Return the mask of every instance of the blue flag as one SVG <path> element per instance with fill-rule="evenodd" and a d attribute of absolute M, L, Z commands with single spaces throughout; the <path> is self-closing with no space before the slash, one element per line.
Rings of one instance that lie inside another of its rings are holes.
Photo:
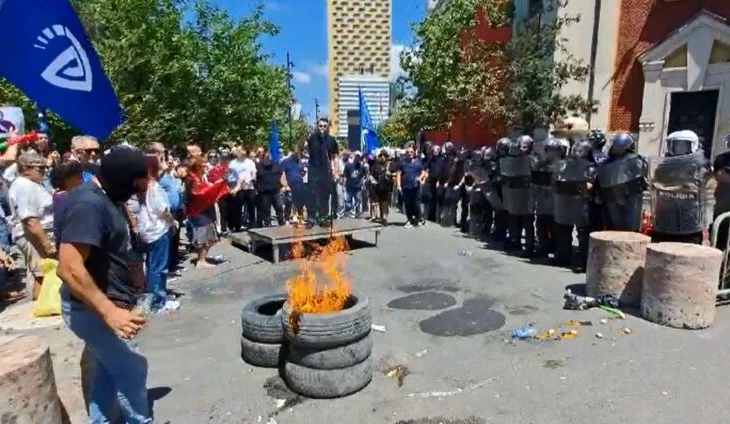
<path fill-rule="evenodd" d="M 34 101 L 53 110 L 62 118 L 82 132 L 100 139 L 106 138 L 124 121 L 123 113 L 113 88 L 103 69 L 99 59 L 74 9 L 68 0 L 0 0 L 0 39 L 4 40 L 3 59 L 0 63 L 0 75 L 15 85 Z"/>
<path fill-rule="evenodd" d="M 279 163 L 281 159 L 280 148 L 279 133 L 277 124 L 274 122 L 271 127 L 269 146 L 270 153 L 273 163 Z"/>
<path fill-rule="evenodd" d="M 373 124 L 366 101 L 361 89 L 359 89 L 359 110 L 361 121 L 362 144 L 364 147 L 364 151 L 365 155 L 370 155 L 377 147 L 378 149 L 380 143 L 378 137 L 377 132 Z"/>

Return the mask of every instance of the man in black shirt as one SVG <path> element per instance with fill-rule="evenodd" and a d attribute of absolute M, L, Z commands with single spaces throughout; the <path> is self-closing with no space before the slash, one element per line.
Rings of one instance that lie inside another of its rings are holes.
<path fill-rule="evenodd" d="M 260 162 L 256 165 L 257 170 L 256 177 L 256 184 L 258 212 L 257 215 L 259 219 L 258 227 L 269 227 L 271 222 L 271 209 L 273 205 L 278 225 L 281 226 L 285 224 L 283 206 L 281 198 L 281 191 L 287 189 L 286 179 L 279 164 L 272 161 L 270 152 L 265 152 L 262 157 Z"/>
<path fill-rule="evenodd" d="M 132 311 L 143 288 L 134 280 L 130 265 L 135 259 L 132 244 L 129 223 L 124 204 L 132 195 L 145 192 L 149 181 L 144 156 L 141 151 L 126 147 L 114 149 L 102 158 L 99 176 L 100 187 L 94 182 L 87 182 L 71 191 L 60 213 L 59 233 L 60 239 L 58 275 L 64 282 L 62 289 L 62 315 L 69 329 L 86 344 L 96 371 L 92 384 L 89 412 L 91 422 L 108 422 L 115 419 L 114 412 L 121 411 L 123 422 L 151 423 L 147 397 L 146 383 L 148 367 L 146 358 L 139 352 L 132 340 L 145 324 L 145 318 Z"/>
<path fill-rule="evenodd" d="M 307 148 L 309 156 L 309 170 L 308 179 L 314 198 L 315 209 L 308 217 L 308 224 L 312 226 L 315 222 L 320 225 L 327 226 L 331 225 L 331 220 L 329 208 L 329 199 L 332 193 L 334 185 L 334 179 L 339 176 L 333 174 L 334 162 L 340 152 L 336 141 L 328 132 L 329 125 L 326 119 L 319 119 L 317 123 L 317 130 L 307 139 Z"/>

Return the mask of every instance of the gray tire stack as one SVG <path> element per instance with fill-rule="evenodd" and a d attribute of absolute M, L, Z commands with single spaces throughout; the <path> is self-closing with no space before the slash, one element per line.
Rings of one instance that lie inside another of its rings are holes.
<path fill-rule="evenodd" d="M 287 297 L 284 293 L 279 295 L 267 296 L 250 302 L 244 306 L 241 316 L 242 331 L 241 342 L 241 354 L 244 361 L 255 366 L 270 368 L 275 368 L 282 364 L 284 351 L 282 347 L 284 340 L 284 331 L 282 323 L 282 309 Z"/>
<path fill-rule="evenodd" d="M 315 398 L 332 398 L 344 396 L 357 392 L 369 384 L 372 378 L 373 366 L 370 356 L 373 342 L 370 333 L 372 317 L 368 299 L 352 296 L 348 307 L 340 312 L 325 314 L 303 314 L 290 321 L 292 313 L 286 304 L 282 311 L 285 338 L 288 342 L 288 351 L 285 357 L 284 376 L 289 387 L 294 391 L 305 396 Z"/>

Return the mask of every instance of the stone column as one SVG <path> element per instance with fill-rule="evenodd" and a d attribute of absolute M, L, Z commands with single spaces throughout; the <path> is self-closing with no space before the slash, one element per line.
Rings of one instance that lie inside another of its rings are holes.
<path fill-rule="evenodd" d="M 641 301 L 641 313 L 644 318 L 655 323 L 677 328 L 698 329 L 709 327 L 714 322 L 716 298 L 723 254 L 720 250 L 710 247 L 691 244 L 666 242 L 648 245 Z"/>
<path fill-rule="evenodd" d="M 39 338 L 32 336 L 10 338 L 0 338 L 0 422 L 23 424 L 62 424 L 61 408 L 57 392 L 49 347 L 46 342 Z"/>
<path fill-rule="evenodd" d="M 651 238 L 642 234 L 633 232 L 604 231 L 591 233 L 590 238 L 586 277 L 586 291 L 588 296 L 597 297 L 608 295 L 614 296 L 622 306 L 638 307 L 640 300 L 647 246 L 650 244 Z"/>

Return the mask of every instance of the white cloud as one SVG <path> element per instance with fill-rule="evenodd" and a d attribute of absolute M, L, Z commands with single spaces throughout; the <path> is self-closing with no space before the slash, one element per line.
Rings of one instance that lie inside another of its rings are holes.
<path fill-rule="evenodd" d="M 275 1 L 268 1 L 266 2 L 265 3 L 265 8 L 269 10 L 270 11 L 277 11 L 281 9 L 282 7 L 283 6 L 279 3 Z"/>
<path fill-rule="evenodd" d="M 326 62 L 322 64 L 316 64 L 310 67 L 310 70 L 313 74 L 318 75 L 324 77 L 328 77 L 329 73 L 328 63 Z"/>
<path fill-rule="evenodd" d="M 307 84 L 311 83 L 312 79 L 311 75 L 305 72 L 297 71 L 293 71 L 292 74 L 293 80 L 298 83 L 303 84 Z"/>
<path fill-rule="evenodd" d="M 400 63 L 400 54 L 408 49 L 405 45 L 401 44 L 393 44 L 391 47 L 391 78 L 394 82 L 399 76 L 405 75 L 405 71 L 401 68 Z"/>

